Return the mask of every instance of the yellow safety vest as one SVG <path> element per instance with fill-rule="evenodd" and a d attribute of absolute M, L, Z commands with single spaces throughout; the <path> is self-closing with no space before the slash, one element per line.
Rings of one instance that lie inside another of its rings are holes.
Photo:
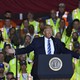
<path fill-rule="evenodd" d="M 72 11 L 72 15 L 73 21 L 75 19 L 79 19 L 80 21 L 80 9 L 78 8 Z"/>
<path fill-rule="evenodd" d="M 75 64 L 75 68 L 74 73 L 71 79 L 69 80 L 80 80 L 80 60 L 78 58 Z"/>
<path fill-rule="evenodd" d="M 35 33 L 36 33 L 40 30 L 39 27 L 39 22 L 38 22 L 34 20 L 30 22 L 29 20 L 29 25 L 33 25 L 34 27 Z M 21 29 L 25 28 L 24 27 L 23 22 L 21 25 Z"/>
<path fill-rule="evenodd" d="M 2 31 L 2 35 L 5 42 L 9 42 L 9 38 L 7 32 L 5 28 L 1 28 L 0 30 Z"/>
<path fill-rule="evenodd" d="M 65 21 L 65 25 L 68 26 L 68 22 L 67 19 L 69 12 L 65 11 L 62 17 Z M 59 17 L 59 11 L 57 11 L 56 14 L 57 17 Z"/>
<path fill-rule="evenodd" d="M 2 50 L 4 47 L 4 42 L 2 40 L 0 43 L 0 49 Z"/>
<path fill-rule="evenodd" d="M 15 58 L 11 60 L 10 59 L 9 66 L 10 67 L 9 71 L 14 73 L 14 76 L 16 76 L 16 58 Z M 20 69 L 20 65 L 18 60 L 18 64 L 17 62 L 18 66 L 17 72 L 18 70 L 18 73 Z"/>
<path fill-rule="evenodd" d="M 52 19 L 53 18 L 51 18 L 46 20 L 46 24 L 51 25 L 53 27 L 54 37 L 56 35 L 57 31 L 58 27 L 59 29 L 59 25 L 60 19 L 58 18 L 55 25 Z"/>

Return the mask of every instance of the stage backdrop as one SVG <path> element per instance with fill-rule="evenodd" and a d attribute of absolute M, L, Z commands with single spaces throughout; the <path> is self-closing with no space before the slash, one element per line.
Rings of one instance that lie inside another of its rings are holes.
<path fill-rule="evenodd" d="M 9 10 L 13 12 L 14 13 L 18 13 L 23 12 L 21 13 L 26 13 L 30 11 L 30 12 L 39 13 L 47 13 L 52 9 L 56 9 L 57 10 L 58 9 L 58 5 L 60 2 L 64 2 L 66 5 L 66 10 L 69 10 L 70 11 L 74 9 L 78 6 L 78 0 L 0 0 L 0 14 L 6 12 L 4 11 Z"/>
<path fill-rule="evenodd" d="M 35 20 L 37 17 L 37 19 L 41 17 L 43 17 L 49 15 L 50 10 L 53 9 L 58 10 L 58 7 L 59 3 L 63 2 L 64 3 L 66 4 L 66 11 L 70 11 L 70 12 L 74 9 L 78 7 L 78 0 L 0 0 L 0 19 L 4 19 L 3 15 L 5 11 L 11 11 L 13 14 L 12 18 L 13 17 L 12 19 L 19 20 L 20 16 L 19 17 L 19 13 L 23 13 L 23 19 L 26 18 L 27 13 L 29 12 L 33 12 L 35 16 Z"/>

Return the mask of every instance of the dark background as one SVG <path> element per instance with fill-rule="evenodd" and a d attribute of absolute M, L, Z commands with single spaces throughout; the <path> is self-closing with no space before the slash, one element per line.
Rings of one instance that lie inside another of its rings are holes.
<path fill-rule="evenodd" d="M 0 0 L 0 19 L 1 19 L 4 17 L 2 16 L 5 11 L 11 11 L 13 14 L 13 18 L 18 19 L 19 15 L 19 13 L 23 13 L 25 18 L 25 16 L 26 16 L 28 12 L 33 12 L 36 16 L 34 17 L 40 17 L 46 15 L 44 16 L 49 15 L 50 10 L 53 9 L 58 10 L 58 5 L 61 1 L 62 2 L 66 4 L 66 11 L 70 11 L 70 12 L 74 9 L 78 7 L 78 0 Z"/>

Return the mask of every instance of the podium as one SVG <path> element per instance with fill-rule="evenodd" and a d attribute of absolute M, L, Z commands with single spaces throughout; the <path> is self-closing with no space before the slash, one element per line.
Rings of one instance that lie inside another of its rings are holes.
<path fill-rule="evenodd" d="M 38 55 L 35 61 L 33 68 L 33 70 L 32 70 L 34 73 L 33 77 L 35 77 L 35 80 L 70 80 L 70 78 L 71 78 L 73 73 L 72 60 L 72 56 L 69 54 L 55 54 L 53 55 Z"/>

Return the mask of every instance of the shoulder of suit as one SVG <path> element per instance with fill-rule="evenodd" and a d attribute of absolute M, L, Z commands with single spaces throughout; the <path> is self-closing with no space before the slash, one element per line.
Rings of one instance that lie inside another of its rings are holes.
<path fill-rule="evenodd" d="M 54 41 L 56 42 L 60 42 L 60 40 L 56 38 L 53 37 Z"/>
<path fill-rule="evenodd" d="M 66 45 L 62 42 L 61 41 L 60 39 L 55 38 L 55 42 L 58 44 L 60 44 L 64 46 Z"/>
<path fill-rule="evenodd" d="M 34 40 L 39 40 L 45 38 L 43 37 L 39 37 L 37 38 L 32 39 Z"/>

